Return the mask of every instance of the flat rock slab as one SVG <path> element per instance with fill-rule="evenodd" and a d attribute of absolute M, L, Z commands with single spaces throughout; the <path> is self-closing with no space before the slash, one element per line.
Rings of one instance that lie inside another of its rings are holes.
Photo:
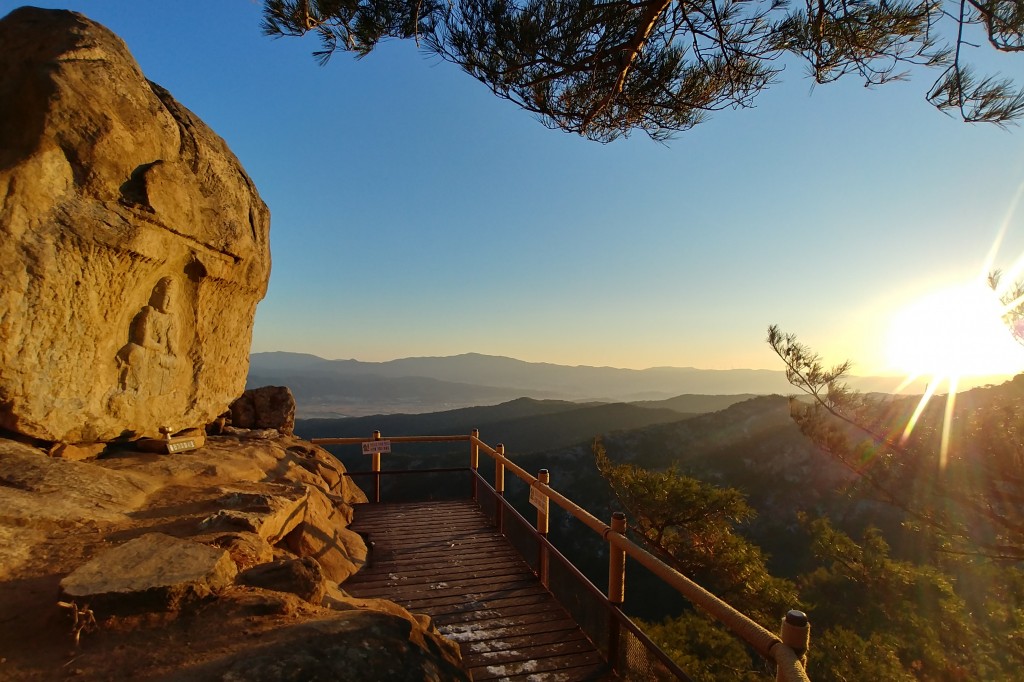
<path fill-rule="evenodd" d="M 60 585 L 64 597 L 78 603 L 113 611 L 174 610 L 184 601 L 206 597 L 232 584 L 237 570 L 227 551 L 159 533 L 149 533 L 99 555 L 64 578 Z"/>
<path fill-rule="evenodd" d="M 0 439 L 0 516 L 19 520 L 18 525 L 37 525 L 49 523 L 72 524 L 90 520 L 103 521 L 124 521 L 124 515 L 141 507 L 150 493 L 159 487 L 159 483 L 146 476 L 128 472 L 113 471 L 84 462 L 76 462 L 48 457 L 42 450 L 15 441 Z"/>

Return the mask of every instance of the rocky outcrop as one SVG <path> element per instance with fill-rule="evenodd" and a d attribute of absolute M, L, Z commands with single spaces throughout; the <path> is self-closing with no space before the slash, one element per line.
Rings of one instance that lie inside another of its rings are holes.
<path fill-rule="evenodd" d="M 469 679 L 461 668 L 458 646 L 442 637 L 426 616 L 415 616 L 391 601 L 352 599 L 338 584 L 366 562 L 368 552 L 361 536 L 346 529 L 355 504 L 367 500 L 345 475 L 343 466 L 321 448 L 290 436 L 254 439 L 242 434 L 211 436 L 201 449 L 164 455 L 135 450 L 131 444 L 109 447 L 100 459 L 68 462 L 27 444 L 0 439 L 0 602 L 13 617 L 0 619 L 0 640 L 5 643 L 0 677 L 12 680 L 61 679 L 71 674 L 85 679 L 246 680 L 273 679 L 433 680 Z M 67 655 L 73 662 L 66 669 L 54 663 Z M 70 655 L 66 651 L 76 637 L 82 642 Z M 74 614 L 74 624 L 61 625 Z"/>
<path fill-rule="evenodd" d="M 278 641 L 253 655 L 234 659 L 220 679 L 224 682 L 278 682 L 282 680 L 367 680 L 395 682 L 423 682 L 427 680 L 470 680 L 459 666 L 457 657 L 447 658 L 436 637 L 424 637 L 421 630 L 408 620 L 394 615 L 372 611 L 355 611 L 304 624 L 284 632 Z"/>
<path fill-rule="evenodd" d="M 328 582 L 323 570 L 317 560 L 309 556 L 296 559 L 283 559 L 255 566 L 238 576 L 243 583 L 272 590 L 292 593 L 311 603 L 320 604 L 328 591 Z"/>
<path fill-rule="evenodd" d="M 283 386 L 266 386 L 247 390 L 230 405 L 231 426 L 249 429 L 260 429 L 271 428 L 286 434 L 293 434 L 296 406 L 291 390 Z"/>
<path fill-rule="evenodd" d="M 0 20 L 0 272 L 0 427 L 46 441 L 94 443 L 135 436 L 158 437 L 161 426 L 176 431 L 213 422 L 244 389 L 255 306 L 265 293 L 269 272 L 269 213 L 254 186 L 222 139 L 162 88 L 147 81 L 122 41 L 103 27 L 74 12 L 21 8 Z"/>

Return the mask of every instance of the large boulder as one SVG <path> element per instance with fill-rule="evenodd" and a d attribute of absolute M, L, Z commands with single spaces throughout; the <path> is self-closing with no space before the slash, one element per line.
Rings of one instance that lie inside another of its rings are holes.
<path fill-rule="evenodd" d="M 161 87 L 147 80 L 120 38 L 78 13 L 24 7 L 0 19 L 0 272 L 0 427 L 48 441 L 95 442 L 135 436 L 158 436 L 160 426 L 178 430 L 212 422 L 244 388 L 255 307 L 265 294 L 270 269 L 268 209 L 226 143 Z"/>
<path fill-rule="evenodd" d="M 247 429 L 276 429 L 282 433 L 293 434 L 296 406 L 293 394 L 286 386 L 266 386 L 247 390 L 230 405 L 231 421 L 232 426 Z"/>

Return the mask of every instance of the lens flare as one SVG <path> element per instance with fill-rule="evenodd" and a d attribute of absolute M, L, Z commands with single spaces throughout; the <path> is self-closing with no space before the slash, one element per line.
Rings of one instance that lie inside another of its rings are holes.
<path fill-rule="evenodd" d="M 937 377 L 963 377 L 1014 374 L 1024 366 L 1024 350 L 1014 340 L 1002 318 L 1005 310 L 997 294 L 984 283 L 976 281 L 964 285 L 948 288 L 923 297 L 896 314 L 892 321 L 886 346 L 889 364 L 910 375 Z"/>

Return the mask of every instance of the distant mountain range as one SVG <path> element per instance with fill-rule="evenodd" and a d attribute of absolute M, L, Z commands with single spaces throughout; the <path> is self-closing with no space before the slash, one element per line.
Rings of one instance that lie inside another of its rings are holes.
<path fill-rule="evenodd" d="M 660 367 L 640 370 L 605 367 L 573 366 L 528 362 L 510 358 L 472 353 L 446 357 L 408 358 L 383 362 L 365 362 L 354 360 L 327 360 L 313 355 L 287 352 L 252 353 L 247 385 L 253 387 L 268 385 L 286 385 L 295 393 L 301 417 L 363 416 L 377 414 L 433 412 L 471 406 L 492 405 L 522 397 L 540 399 L 612 403 L 619 402 L 657 401 L 684 395 L 762 395 L 794 393 L 783 371 L 742 369 L 720 370 L 671 367 Z M 851 385 L 863 391 L 891 392 L 898 386 L 898 379 L 891 377 L 852 378 Z M 904 390 L 920 393 L 924 386 L 919 384 Z M 714 409 L 722 409 L 732 402 L 726 402 Z M 680 404 L 680 411 L 692 411 Z"/>
<path fill-rule="evenodd" d="M 678 421 L 712 409 L 723 397 L 713 396 L 719 400 L 706 404 L 707 408 L 686 414 L 653 402 L 649 407 L 620 403 L 588 403 L 520 398 L 499 405 L 474 407 L 432 413 L 376 415 L 367 417 L 302 419 L 297 421 L 296 430 L 303 438 L 334 437 L 369 437 L 374 430 L 380 430 L 385 438 L 389 435 L 436 435 L 467 434 L 476 427 L 487 442 L 505 444 L 509 452 L 528 453 L 569 446 L 592 439 L 596 434 Z M 688 396 L 694 408 L 699 406 L 698 396 Z M 735 396 L 734 401 L 746 400 L 749 396 Z"/>

